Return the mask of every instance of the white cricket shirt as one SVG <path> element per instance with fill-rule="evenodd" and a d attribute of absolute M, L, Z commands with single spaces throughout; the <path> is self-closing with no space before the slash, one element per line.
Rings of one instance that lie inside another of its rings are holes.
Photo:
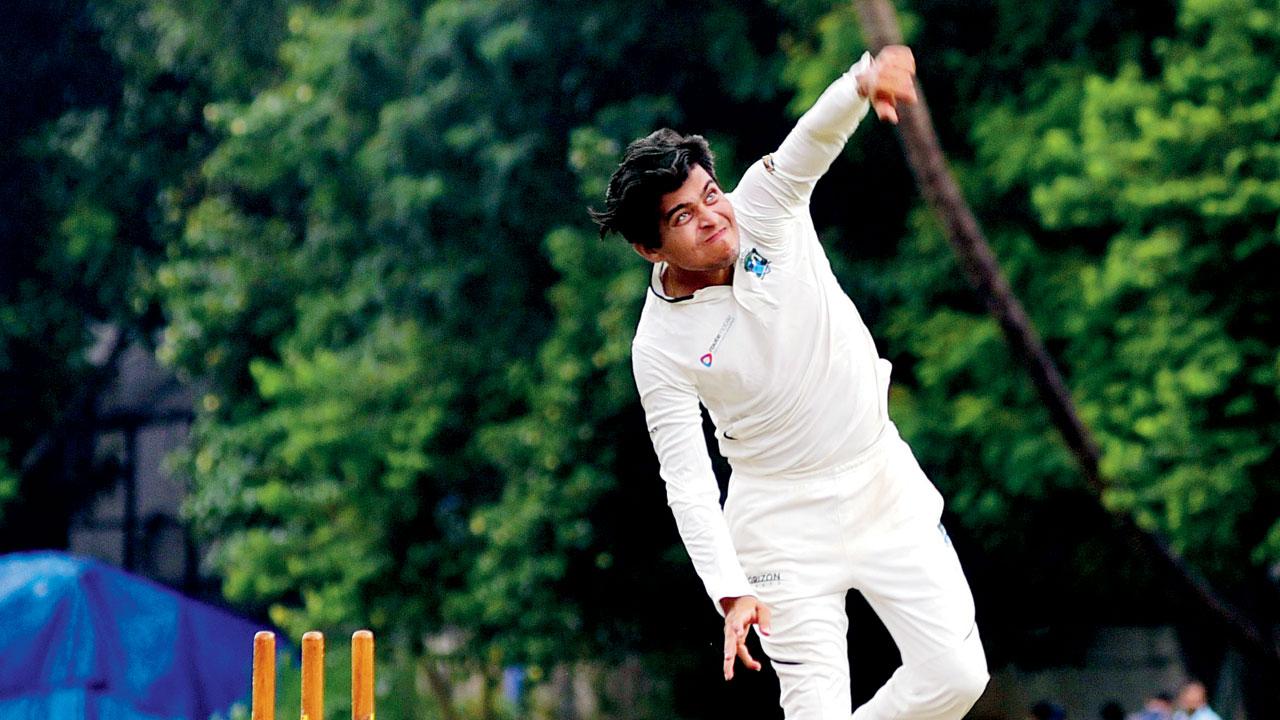
<path fill-rule="evenodd" d="M 870 66 L 867 54 L 829 88 L 797 124 L 775 153 L 754 164 L 727 198 L 735 210 L 741 242 L 732 284 L 706 287 L 683 299 L 665 296 L 661 279 L 666 264 L 656 265 L 633 343 L 633 370 L 671 508 L 686 548 L 712 600 L 754 594 L 740 566 L 719 503 L 719 494 L 701 429 L 700 401 L 709 410 L 720 450 L 737 474 L 785 479 L 819 474 L 839 468 L 873 443 L 884 424 L 883 395 L 876 375 L 878 355 L 869 332 L 850 299 L 839 286 L 817 236 L 809 211 L 810 194 L 870 107 L 856 91 L 856 75 Z M 887 369 L 879 370 L 887 384 Z"/>

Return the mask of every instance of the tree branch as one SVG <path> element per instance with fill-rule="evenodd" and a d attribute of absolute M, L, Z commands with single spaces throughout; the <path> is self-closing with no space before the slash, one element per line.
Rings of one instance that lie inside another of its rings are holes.
<path fill-rule="evenodd" d="M 431 690 L 437 699 L 443 720 L 462 720 L 456 708 L 452 685 L 447 676 L 447 671 L 443 666 L 443 662 L 429 655 L 421 659 L 420 666 Z"/>
<path fill-rule="evenodd" d="M 941 220 L 964 273 L 1002 329 L 1017 358 L 1029 372 L 1036 391 L 1082 471 L 1087 487 L 1101 503 L 1107 483 L 1099 471 L 1100 449 L 1077 412 L 1063 378 L 1006 278 L 946 163 L 922 90 L 918 87 L 919 102 L 916 106 L 899 108 L 899 135 L 908 161 L 926 202 Z M 1160 535 L 1140 529 L 1129 514 L 1108 510 L 1129 535 L 1131 546 L 1176 576 L 1245 651 L 1280 669 L 1280 650 L 1252 621 L 1217 592 L 1203 576 L 1186 562 Z M 904 43 L 895 11 L 888 0 L 853 0 L 868 45 L 874 53 L 886 45 Z"/>

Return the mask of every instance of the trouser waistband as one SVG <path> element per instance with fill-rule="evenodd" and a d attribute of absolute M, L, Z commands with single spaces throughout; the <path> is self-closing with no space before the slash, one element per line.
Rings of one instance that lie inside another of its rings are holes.
<path fill-rule="evenodd" d="M 772 482 L 790 480 L 808 480 L 841 476 L 855 471 L 883 457 L 889 448 L 901 439 L 895 424 L 890 420 L 885 419 L 874 439 L 868 445 L 846 460 L 829 466 L 822 466 L 800 473 L 758 473 L 748 469 L 740 470 L 734 467 L 731 482 Z"/>

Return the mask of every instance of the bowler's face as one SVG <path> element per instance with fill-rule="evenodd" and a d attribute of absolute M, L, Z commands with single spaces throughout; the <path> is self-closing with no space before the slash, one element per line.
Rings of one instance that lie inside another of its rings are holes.
<path fill-rule="evenodd" d="M 732 268 L 738 256 L 739 236 L 733 207 L 709 173 L 699 165 L 694 165 L 682 187 L 663 196 L 659 202 L 659 233 L 662 244 L 661 248 L 651 252 L 670 265 L 687 272 L 698 273 L 715 273 Z"/>

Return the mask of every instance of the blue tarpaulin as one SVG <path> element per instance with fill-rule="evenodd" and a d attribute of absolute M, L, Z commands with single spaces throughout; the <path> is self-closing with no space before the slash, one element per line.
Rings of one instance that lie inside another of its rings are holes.
<path fill-rule="evenodd" d="M 91 559 L 51 552 L 0 555 L 0 720 L 207 720 L 215 712 L 226 714 L 234 702 L 247 700 L 251 679 L 251 651 L 253 634 L 264 627 L 213 606 L 189 599 L 163 586 Z"/>

